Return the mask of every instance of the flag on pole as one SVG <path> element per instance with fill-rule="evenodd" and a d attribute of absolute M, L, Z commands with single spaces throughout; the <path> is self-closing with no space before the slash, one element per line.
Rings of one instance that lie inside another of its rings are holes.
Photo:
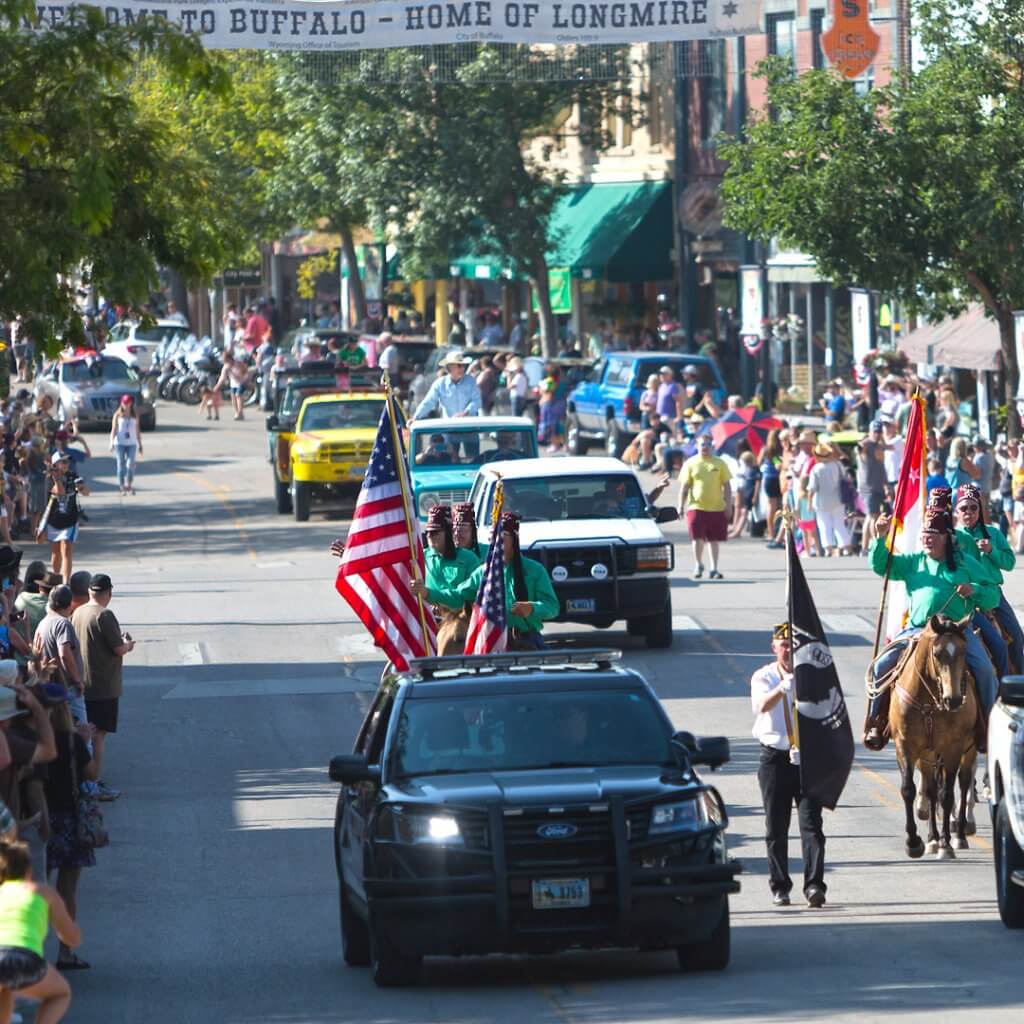
<path fill-rule="evenodd" d="M 854 741 L 849 715 L 833 658 L 796 550 L 793 532 L 790 528 L 787 532 L 787 591 L 796 703 L 795 737 L 800 753 L 801 789 L 824 807 L 835 809 L 850 773 L 854 756 Z"/>
<path fill-rule="evenodd" d="M 912 401 L 904 448 L 893 506 L 893 516 L 889 544 L 893 555 L 920 551 L 920 532 L 927 495 L 926 480 L 925 403 L 923 397 L 915 395 Z M 885 635 L 888 641 L 901 632 L 906 624 L 908 601 L 904 583 L 889 581 Z"/>
<path fill-rule="evenodd" d="M 436 651 L 436 625 L 429 609 L 411 593 L 410 580 L 424 577 L 424 556 L 418 521 L 409 504 L 404 447 L 399 431 L 399 412 L 390 397 L 382 413 L 370 461 L 357 502 L 336 581 L 336 589 L 373 636 L 374 642 L 400 671 L 408 668 L 408 659 L 431 655 Z"/>
<path fill-rule="evenodd" d="M 499 523 L 502 501 L 502 486 L 499 481 L 496 491 L 491 540 L 481 584 L 474 602 L 464 650 L 465 654 L 486 654 L 505 651 L 507 647 L 507 634 L 508 628 L 504 571 L 504 545 Z"/>

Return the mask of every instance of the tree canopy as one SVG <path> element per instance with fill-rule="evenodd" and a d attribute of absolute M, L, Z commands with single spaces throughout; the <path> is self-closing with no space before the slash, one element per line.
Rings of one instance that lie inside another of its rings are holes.
<path fill-rule="evenodd" d="M 887 86 L 862 93 L 830 71 L 809 71 L 795 78 L 784 62 L 768 61 L 758 72 L 767 78 L 770 111 L 752 116 L 744 141 L 732 140 L 721 149 L 728 165 L 723 188 L 727 224 L 760 239 L 776 238 L 813 255 L 823 276 L 897 295 L 913 311 L 937 318 L 962 312 L 971 301 L 981 301 L 999 325 L 1007 403 L 1016 395 L 1018 370 L 1013 334 L 1013 311 L 1024 307 L 1024 45 L 1024 0 L 992 0 L 982 21 L 972 0 L 933 0 L 914 4 L 914 22 L 927 58 L 914 74 L 903 73 Z"/>

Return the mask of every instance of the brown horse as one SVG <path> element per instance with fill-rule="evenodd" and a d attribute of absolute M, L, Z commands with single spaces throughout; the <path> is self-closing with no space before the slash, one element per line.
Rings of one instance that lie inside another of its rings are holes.
<path fill-rule="evenodd" d="M 465 609 L 458 612 L 445 608 L 435 608 L 435 614 L 439 622 L 437 634 L 437 655 L 457 655 L 464 653 L 464 647 L 469 625 L 469 615 Z"/>
<path fill-rule="evenodd" d="M 906 811 L 906 852 L 912 858 L 920 858 L 926 849 L 917 831 L 914 812 L 915 787 L 914 770 L 920 770 L 922 789 L 929 802 L 928 852 L 937 854 L 938 860 L 955 858 L 951 841 L 951 818 L 955 795 L 955 784 L 958 778 L 961 794 L 956 823 L 956 849 L 967 849 L 967 814 L 977 752 L 976 731 L 979 705 L 965 663 L 969 617 L 957 622 L 941 615 L 932 616 L 894 678 L 889 720 L 901 774 L 901 789 Z M 937 809 L 941 803 L 943 817 L 941 840 L 937 828 Z"/>

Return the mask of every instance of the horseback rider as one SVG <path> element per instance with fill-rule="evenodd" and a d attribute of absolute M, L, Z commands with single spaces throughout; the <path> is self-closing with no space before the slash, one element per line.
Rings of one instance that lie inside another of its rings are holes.
<path fill-rule="evenodd" d="M 979 488 L 973 482 L 960 485 L 957 495 L 956 512 L 958 527 L 956 533 L 957 541 L 966 551 L 989 569 L 1000 592 L 1000 602 L 992 612 L 996 620 L 1010 638 L 1010 654 L 1016 671 L 1024 671 L 1024 632 L 1002 589 L 1004 572 L 1012 571 L 1015 566 L 1016 556 L 1000 529 L 986 522 L 984 498 Z"/>
<path fill-rule="evenodd" d="M 508 626 L 511 634 L 509 645 L 511 649 L 528 650 L 543 648 L 542 630 L 544 621 L 554 618 L 559 613 L 560 605 L 546 568 L 538 561 L 522 556 L 519 543 L 520 517 L 511 511 L 501 515 L 500 527 L 505 559 L 504 572 Z M 435 595 L 444 599 L 441 603 L 452 606 L 476 599 L 487 565 L 480 565 L 465 581 Z M 413 582 L 413 593 L 419 593 L 421 585 Z"/>
<path fill-rule="evenodd" d="M 926 508 L 920 535 L 923 551 L 891 556 L 890 577 L 905 584 L 908 600 L 908 624 L 872 665 L 873 680 L 881 680 L 895 667 L 909 640 L 921 631 L 931 616 L 941 614 L 957 620 L 972 616 L 976 611 L 994 608 L 999 602 L 998 590 L 983 567 L 955 544 L 951 516 L 946 508 L 931 504 Z M 966 662 L 976 684 L 978 698 L 986 721 L 996 697 L 998 682 L 991 660 L 978 636 L 967 630 Z M 870 750 L 880 750 L 886 745 L 890 692 L 888 688 L 872 695 L 864 743 Z M 891 517 L 882 515 L 877 522 L 878 533 L 870 550 L 871 568 L 877 575 L 884 576 L 888 559 L 886 541 Z"/>
<path fill-rule="evenodd" d="M 428 542 L 425 551 L 425 588 L 423 595 L 426 600 L 442 609 L 442 618 L 451 613 L 457 614 L 463 611 L 465 601 L 454 597 L 451 592 L 472 575 L 479 564 L 478 558 L 471 551 L 455 546 L 451 509 L 448 505 L 436 505 L 430 507 L 424 531 Z"/>
<path fill-rule="evenodd" d="M 488 546 L 479 542 L 477 526 L 474 509 L 472 503 L 459 503 L 454 506 L 453 513 L 453 524 L 455 541 L 458 547 L 472 552 L 477 558 L 480 563 L 486 560 Z"/>

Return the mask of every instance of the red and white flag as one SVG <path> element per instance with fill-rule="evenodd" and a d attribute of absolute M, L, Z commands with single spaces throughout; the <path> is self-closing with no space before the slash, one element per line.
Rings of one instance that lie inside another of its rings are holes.
<path fill-rule="evenodd" d="M 912 400 L 904 448 L 893 506 L 893 521 L 890 546 L 894 555 L 920 551 L 920 532 L 927 495 L 926 487 L 925 400 L 916 394 Z M 890 581 L 885 636 L 889 640 L 905 627 L 908 602 L 905 587 L 902 583 Z"/>
<path fill-rule="evenodd" d="M 408 659 L 433 655 L 436 650 L 436 626 L 429 608 L 411 593 L 414 563 L 418 566 L 418 578 L 424 579 L 424 557 L 418 519 L 407 504 L 409 490 L 403 445 L 397 423 L 391 424 L 390 402 L 385 404 L 372 454 L 354 512 L 335 587 L 370 632 L 376 644 L 399 670 L 408 669 Z"/>

